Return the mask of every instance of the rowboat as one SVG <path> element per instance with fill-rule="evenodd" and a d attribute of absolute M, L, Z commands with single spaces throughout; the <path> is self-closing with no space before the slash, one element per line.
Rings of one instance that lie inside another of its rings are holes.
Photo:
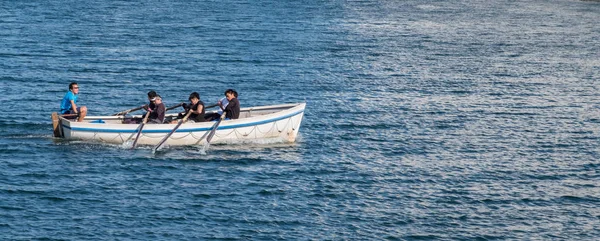
<path fill-rule="evenodd" d="M 304 113 L 306 103 L 287 104 L 241 108 L 239 119 L 225 119 L 218 125 L 210 142 L 212 144 L 226 144 L 262 141 L 287 142 L 295 142 Z M 141 116 L 86 116 L 82 122 L 78 122 L 53 113 L 54 136 L 70 140 L 77 140 L 94 141 L 117 144 L 122 144 L 137 137 L 139 124 L 127 124 L 127 119 L 136 118 L 141 118 Z M 212 129 L 216 122 L 205 122 L 193 123 L 185 122 L 179 126 L 173 134 L 169 135 L 177 124 L 145 124 L 137 140 L 138 145 L 157 145 L 164 137 L 169 136 L 164 144 L 171 146 L 202 145 L 207 141 L 205 137 Z M 166 118 L 175 118 L 178 114 L 167 114 Z M 210 113 L 215 111 L 206 111 Z"/>

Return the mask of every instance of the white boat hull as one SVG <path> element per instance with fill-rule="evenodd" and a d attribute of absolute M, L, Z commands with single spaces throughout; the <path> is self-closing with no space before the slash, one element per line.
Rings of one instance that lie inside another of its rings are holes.
<path fill-rule="evenodd" d="M 305 103 L 289 104 L 248 108 L 241 109 L 240 118 L 235 120 L 223 120 L 217 129 L 210 143 L 236 143 L 268 141 L 295 142 L 304 113 Z M 122 124 L 123 116 L 87 116 L 83 122 L 75 122 L 59 117 L 62 136 L 67 139 L 97 141 L 118 144 L 122 144 L 128 141 L 133 141 L 136 137 L 139 124 Z M 165 145 L 175 146 L 196 145 L 203 145 L 206 141 L 206 134 L 210 131 L 216 122 L 202 122 L 200 123 L 184 123 L 166 140 Z M 175 128 L 176 124 L 145 124 L 137 142 L 140 145 L 156 145 Z"/>

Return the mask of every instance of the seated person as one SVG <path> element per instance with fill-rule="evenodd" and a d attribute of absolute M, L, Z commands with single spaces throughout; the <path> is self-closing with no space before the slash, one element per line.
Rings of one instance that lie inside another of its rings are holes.
<path fill-rule="evenodd" d="M 76 104 L 78 97 L 79 88 L 77 82 L 73 82 L 69 84 L 69 92 L 66 93 L 61 102 L 61 109 L 60 113 L 63 115 L 74 115 L 73 119 L 78 118 L 78 122 L 83 121 L 87 113 L 87 108 L 84 106 L 78 107 Z M 64 117 L 67 118 L 67 116 Z"/>
<path fill-rule="evenodd" d="M 164 104 L 160 95 L 156 95 L 152 98 L 150 98 L 150 92 L 149 95 L 149 99 L 151 103 L 145 108 L 146 110 L 150 112 L 147 123 L 154 124 L 161 124 L 165 121 L 166 108 Z"/>
<path fill-rule="evenodd" d="M 226 119 L 238 119 L 240 114 L 240 104 L 238 98 L 237 100 L 238 93 L 234 90 L 230 89 L 225 92 L 227 100 L 228 100 L 228 104 L 224 109 L 225 114 L 226 112 Z"/>
<path fill-rule="evenodd" d="M 188 112 L 192 112 L 191 113 L 188 118 L 188 121 L 192 123 L 197 122 L 206 122 L 205 117 L 204 119 L 205 111 L 205 107 L 204 102 L 200 101 L 200 97 L 199 93 L 195 92 L 194 92 L 189 95 L 190 104 L 184 104 L 183 107 L 186 111 L 185 113 L 180 113 L 178 117 L 178 119 L 182 119 L 184 115 L 188 113 Z M 176 119 L 170 123 L 177 123 Z"/>

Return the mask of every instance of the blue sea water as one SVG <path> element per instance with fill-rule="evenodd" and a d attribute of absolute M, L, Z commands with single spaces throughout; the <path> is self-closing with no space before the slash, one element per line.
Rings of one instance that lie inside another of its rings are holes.
<path fill-rule="evenodd" d="M 253 1 L 235 0 L 213 1 L 36 1 L 0 1 L 0 239 L 5 240 L 512 240 L 592 240 L 600 238 L 600 93 L 600 2 L 594 1 L 560 0 L 490 1 L 373 1 Z M 258 143 L 242 145 L 213 145 L 206 154 L 197 147 L 169 148 L 154 155 L 147 146 L 133 151 L 109 144 L 53 139 L 50 113 L 58 110 L 60 101 L 73 80 L 81 86 L 79 104 L 89 107 L 90 115 L 107 115 L 144 104 L 146 91 L 157 90 L 168 105 L 184 101 L 191 91 L 198 91 L 205 102 L 214 103 L 228 87 L 238 90 L 242 107 L 306 101 L 307 107 L 297 143 Z"/>

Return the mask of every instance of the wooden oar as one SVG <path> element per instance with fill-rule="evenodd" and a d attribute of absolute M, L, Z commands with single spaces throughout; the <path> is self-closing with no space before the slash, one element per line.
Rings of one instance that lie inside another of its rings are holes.
<path fill-rule="evenodd" d="M 179 104 L 168 108 L 165 110 L 170 110 L 181 106 L 185 103 L 181 103 Z M 218 106 L 218 104 L 213 104 L 215 105 L 206 106 L 205 109 L 212 108 Z"/>
<path fill-rule="evenodd" d="M 202 136 L 201 137 L 195 144 L 199 144 L 202 140 L 210 134 L 214 132 L 211 130 L 216 130 L 216 128 L 220 123 L 220 117 L 219 120 L 213 124 L 213 125 L 210 129 L 210 131 L 208 131 Z M 211 138 L 212 140 L 212 137 Z"/>
<path fill-rule="evenodd" d="M 131 112 L 139 110 L 143 108 L 144 108 L 145 105 L 141 105 L 143 106 L 138 107 L 123 111 L 113 114 L 113 116 L 124 115 L 125 115 Z"/>
<path fill-rule="evenodd" d="M 149 111 L 148 111 L 139 127 L 138 126 L 137 133 L 137 134 L 133 144 L 131 148 L 131 149 L 135 149 L 137 143 L 140 135 L 144 126 L 147 122 L 147 120 L 151 112 Z"/>
<path fill-rule="evenodd" d="M 131 112 L 139 110 L 145 107 L 145 105 L 141 105 L 143 106 L 138 107 L 123 111 L 113 114 L 113 116 L 124 115 L 125 115 Z M 183 103 L 179 103 L 179 104 L 166 108 L 167 111 L 170 110 L 174 109 L 181 106 L 182 104 Z"/>
<path fill-rule="evenodd" d="M 221 122 L 225 117 L 226 113 L 224 111 L 223 113 L 217 122 L 213 127 L 210 133 L 209 133 L 207 138 L 207 142 L 206 146 L 209 145 L 210 141 L 211 141 L 218 127 Z"/>
<path fill-rule="evenodd" d="M 215 134 L 218 127 L 221 122 L 225 117 L 226 113 L 224 112 L 221 116 L 217 122 L 213 127 L 211 131 L 208 135 L 207 140 L 203 147 L 202 151 L 203 151 L 205 154 L 208 149 L 210 145 L 210 142 Z"/>
<path fill-rule="evenodd" d="M 183 123 L 186 121 L 192 112 L 191 108 L 186 115 L 181 119 L 179 120 L 177 124 L 171 132 L 166 136 L 153 148 L 153 152 L 156 152 L 166 141 L 181 125 Z"/>
<path fill-rule="evenodd" d="M 177 104 L 173 106 L 166 108 L 166 111 L 174 109 L 183 105 L 183 103 L 178 103 L 180 104 Z"/>

